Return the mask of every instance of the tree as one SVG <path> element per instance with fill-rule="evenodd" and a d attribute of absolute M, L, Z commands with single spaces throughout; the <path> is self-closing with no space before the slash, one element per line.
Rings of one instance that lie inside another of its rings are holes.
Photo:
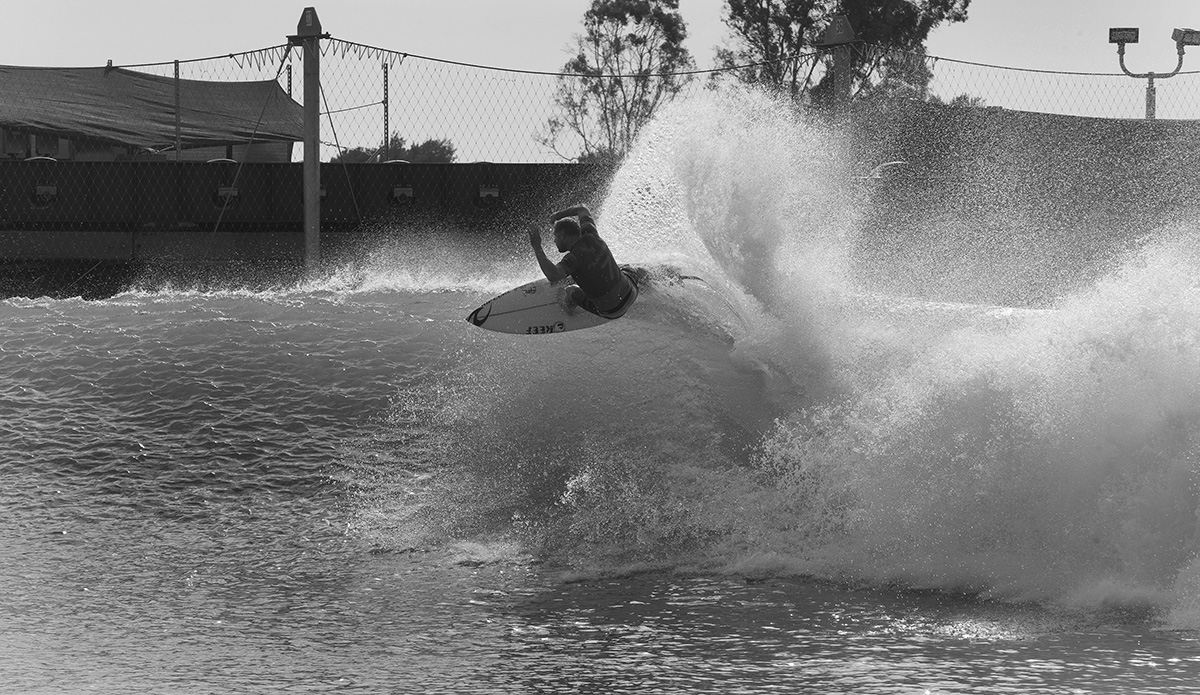
<path fill-rule="evenodd" d="M 694 68 L 694 63 L 683 42 L 686 37 L 686 25 L 679 11 L 679 0 L 594 0 L 583 18 L 585 33 L 574 37 L 574 55 L 560 71 L 555 102 L 561 114 L 548 120 L 546 133 L 537 140 L 566 159 L 574 158 L 563 153 L 562 138 L 566 135 L 578 138 L 580 160 L 611 161 L 624 155 L 642 127 L 666 100 L 680 91 L 689 77 L 677 74 Z"/>
<path fill-rule="evenodd" d="M 354 163 L 393 160 L 404 160 L 414 163 L 452 163 L 457 159 L 454 145 L 449 140 L 433 139 L 411 146 L 406 146 L 405 139 L 394 133 L 389 140 L 388 148 L 369 148 L 359 147 L 344 151 L 331 159 L 329 163 Z"/>
<path fill-rule="evenodd" d="M 786 93 L 795 98 L 806 86 L 799 81 L 806 64 L 794 56 L 804 54 L 819 38 L 818 23 L 821 17 L 821 0 L 726 0 L 723 21 L 732 34 L 733 46 L 717 49 L 717 67 L 734 71 L 734 75 L 743 82 L 767 86 Z"/>
<path fill-rule="evenodd" d="M 875 88 L 886 94 L 903 90 L 923 96 L 932 74 L 924 58 L 926 40 L 931 30 L 944 22 L 961 22 L 967 20 L 968 0 L 842 0 L 843 12 L 854 29 L 858 39 L 867 44 L 897 50 L 872 57 L 857 52 L 852 58 L 852 73 L 861 93 L 868 94 Z M 833 75 L 828 71 L 816 89 L 832 91 Z M 874 85 L 871 81 L 873 73 L 880 77 Z"/>
<path fill-rule="evenodd" d="M 742 79 L 764 84 L 796 96 L 808 87 L 799 80 L 800 61 L 786 59 L 817 48 L 824 29 L 835 15 L 845 15 L 861 43 L 923 56 L 925 42 L 931 30 L 944 22 L 966 22 L 970 0 L 726 0 L 724 22 L 731 32 L 733 45 L 718 51 L 718 63 L 725 67 L 755 63 L 765 64 L 739 73 Z M 901 85 L 922 90 L 932 77 L 923 60 L 913 60 L 899 53 L 871 54 L 855 50 L 852 56 L 851 72 L 860 93 L 883 87 L 885 91 Z M 811 95 L 817 103 L 829 98 L 833 89 L 832 55 L 821 57 L 827 68 L 818 85 L 813 87 Z"/>

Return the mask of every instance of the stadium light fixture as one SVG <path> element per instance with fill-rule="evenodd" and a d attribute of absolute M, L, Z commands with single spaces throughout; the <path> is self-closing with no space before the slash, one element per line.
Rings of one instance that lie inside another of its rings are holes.
<path fill-rule="evenodd" d="M 1139 28 L 1109 28 L 1109 43 L 1125 44 L 1126 43 L 1138 43 L 1139 37 Z"/>
<path fill-rule="evenodd" d="M 1172 34 L 1172 39 L 1179 47 L 1181 53 L 1184 46 L 1200 46 L 1200 31 L 1188 28 L 1175 28 Z"/>
<path fill-rule="evenodd" d="M 1187 28 L 1174 28 L 1171 37 L 1177 47 L 1177 64 L 1172 72 L 1163 74 L 1151 72 L 1137 74 L 1130 71 L 1125 64 L 1125 47 L 1127 43 L 1138 43 L 1140 33 L 1138 28 L 1129 27 L 1109 28 L 1109 43 L 1117 43 L 1119 63 L 1123 72 L 1130 77 L 1147 80 L 1146 97 L 1146 119 L 1153 120 L 1156 114 L 1156 79 L 1166 79 L 1176 75 L 1182 70 L 1186 46 L 1200 46 L 1200 31 Z"/>

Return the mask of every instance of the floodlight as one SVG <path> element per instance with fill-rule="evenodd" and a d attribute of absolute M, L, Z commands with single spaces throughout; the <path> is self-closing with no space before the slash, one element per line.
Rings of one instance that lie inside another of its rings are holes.
<path fill-rule="evenodd" d="M 1172 40 L 1181 46 L 1200 46 L 1200 31 L 1188 28 L 1175 28 L 1172 34 Z"/>
<path fill-rule="evenodd" d="M 1117 43 L 1121 44 L 1130 43 L 1137 43 L 1139 39 L 1139 28 L 1109 28 L 1109 43 Z"/>
<path fill-rule="evenodd" d="M 1146 116 L 1148 120 L 1155 118 L 1156 106 L 1156 79 L 1168 79 L 1179 74 L 1183 66 L 1186 46 L 1200 46 L 1200 31 L 1188 28 L 1174 28 L 1171 39 L 1176 43 L 1177 62 L 1174 70 L 1168 73 L 1147 72 L 1143 73 L 1132 73 L 1125 64 L 1126 43 L 1138 43 L 1139 28 L 1109 28 L 1109 42 L 1118 44 L 1118 59 L 1122 72 L 1130 77 L 1147 80 L 1146 95 Z"/>

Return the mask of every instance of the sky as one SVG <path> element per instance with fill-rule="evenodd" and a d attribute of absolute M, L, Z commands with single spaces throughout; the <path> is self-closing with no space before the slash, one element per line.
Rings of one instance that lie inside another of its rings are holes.
<path fill-rule="evenodd" d="M 164 63 L 222 56 L 283 44 L 296 29 L 306 4 L 315 6 L 324 31 L 339 39 L 408 54 L 499 68 L 556 73 L 569 58 L 568 49 L 592 0 L 340 0 L 323 5 L 317 0 L 48 0 L 12 2 L 4 8 L 5 40 L 0 42 L 0 65 L 67 67 Z M 1132 72 L 1170 72 L 1176 65 L 1176 47 L 1170 37 L 1173 27 L 1200 27 L 1200 0 L 971 0 L 967 22 L 935 28 L 926 45 L 929 55 L 966 62 L 1037 70 L 1120 74 L 1116 47 L 1107 41 L 1109 27 L 1140 27 L 1142 41 L 1127 48 L 1126 63 Z M 321 132 L 326 146 L 375 146 L 390 112 L 390 128 L 414 142 L 442 137 L 454 141 L 461 161 L 559 161 L 529 133 L 543 131 L 553 102 L 549 92 L 525 92 L 502 109 L 495 105 L 509 97 L 477 92 L 475 101 L 462 101 L 453 88 L 464 89 L 461 71 L 449 88 L 426 92 L 431 103 L 416 102 L 409 93 L 403 109 L 394 104 L 389 112 L 355 109 L 378 99 L 369 82 L 341 81 L 342 90 L 330 89 L 330 108 L 355 107 L 331 118 L 337 126 Z M 930 92 L 947 100 L 963 94 L 993 106 L 1078 115 L 1141 118 L 1145 109 L 1144 79 L 1045 76 L 939 62 Z M 713 67 L 716 48 L 729 40 L 722 18 L 726 0 L 679 0 L 689 34 L 687 44 L 700 70 Z M 1195 76 L 1159 84 L 1157 113 L 1159 118 L 1195 118 Z M 1194 47 L 1183 69 L 1200 72 L 1200 47 Z M 228 79 L 225 75 L 184 74 L 197 79 Z M 492 80 L 477 88 L 505 89 L 505 84 Z"/>
<path fill-rule="evenodd" d="M 43 0 L 8 3 L 4 11 L 5 39 L 0 44 L 0 65 L 67 66 L 126 65 L 217 56 L 279 44 L 294 32 L 305 4 L 315 6 L 324 30 L 337 38 L 407 53 L 497 67 L 554 72 L 566 61 L 568 41 L 578 32 L 590 0 L 340 0 L 336 2 L 269 0 Z M 1086 72 L 1119 72 L 1115 47 L 1107 43 L 1108 27 L 1140 26 L 1142 42 L 1127 49 L 1127 66 L 1136 72 L 1173 70 L 1177 56 L 1170 35 L 1174 27 L 1200 27 L 1200 0 L 972 0 L 966 23 L 940 27 L 929 37 L 928 52 L 939 57 L 1013 67 Z M 712 67 L 714 49 L 726 40 L 726 30 L 721 20 L 723 0 L 681 0 L 680 7 L 689 29 L 688 45 L 700 69 Z M 1200 47 L 1195 47 L 1183 69 L 1200 70 Z"/>

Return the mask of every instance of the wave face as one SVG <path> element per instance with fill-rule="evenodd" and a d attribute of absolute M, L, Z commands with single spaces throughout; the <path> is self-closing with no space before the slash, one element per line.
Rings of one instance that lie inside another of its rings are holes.
<path fill-rule="evenodd" d="M 876 585 L 890 583 L 1076 606 L 1151 605 L 1183 625 L 1200 620 L 1197 495 L 1200 413 L 1199 292 L 1200 230 L 1186 224 L 1132 231 L 1146 239 L 1136 250 L 1116 249 L 1087 271 L 1100 278 L 1032 309 L 917 299 L 869 291 L 857 264 L 873 200 L 848 145 L 839 135 L 757 92 L 723 90 L 675 106 L 649 125 L 608 191 L 600 211 L 601 229 L 621 263 L 673 264 L 705 279 L 655 287 L 628 317 L 603 330 L 522 343 L 469 331 L 456 367 L 410 403 L 438 402 L 428 441 L 445 468 L 410 535 L 515 534 L 530 551 L 585 572 L 664 566 L 740 573 L 786 572 Z M 518 258 L 462 289 L 483 292 L 522 278 Z M 1037 255 L 1037 238 L 1063 247 L 1024 215 L 1023 253 Z M 1110 236 L 1121 237 L 1122 218 L 1112 217 Z"/>

